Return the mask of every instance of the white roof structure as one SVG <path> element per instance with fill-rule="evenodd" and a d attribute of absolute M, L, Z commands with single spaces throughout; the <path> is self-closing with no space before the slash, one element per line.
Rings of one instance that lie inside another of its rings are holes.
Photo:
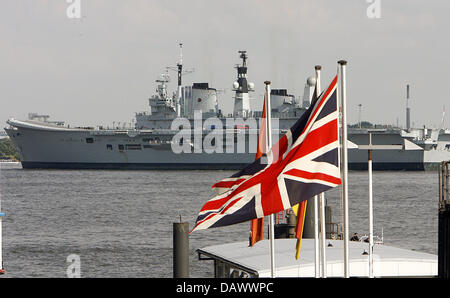
<path fill-rule="evenodd" d="M 253 247 L 249 247 L 248 242 L 240 242 L 206 247 L 198 250 L 199 255 L 215 260 L 217 277 L 217 264 L 229 269 L 229 274 L 238 273 L 236 276 L 243 274 L 253 277 L 270 277 L 269 240 L 263 240 L 256 243 Z M 438 259 L 436 255 L 383 245 L 377 243 L 374 247 L 374 277 L 437 277 L 438 265 Z M 299 260 L 295 260 L 296 239 L 275 239 L 275 257 L 276 277 L 315 277 L 314 239 L 302 239 L 301 252 Z M 349 241 L 349 277 L 369 277 L 369 256 L 363 252 L 368 251 L 369 243 Z M 327 277 L 344 277 L 343 256 L 343 240 L 327 240 L 326 254 L 327 262 Z"/>

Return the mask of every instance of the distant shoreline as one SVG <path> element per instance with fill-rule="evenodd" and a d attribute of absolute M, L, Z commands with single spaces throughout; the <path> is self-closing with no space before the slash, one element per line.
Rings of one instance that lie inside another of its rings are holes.
<path fill-rule="evenodd" d="M 6 160 L 8 162 L 14 161 L 15 162 L 19 162 L 19 156 L 17 151 L 14 145 L 10 139 L 9 137 L 1 139 L 0 140 L 0 162 L 2 162 Z"/>

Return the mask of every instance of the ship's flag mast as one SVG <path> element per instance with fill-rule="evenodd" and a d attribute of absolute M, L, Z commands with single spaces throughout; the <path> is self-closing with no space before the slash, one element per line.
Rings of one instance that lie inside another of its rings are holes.
<path fill-rule="evenodd" d="M 181 104 L 182 84 L 182 75 L 183 61 L 183 57 L 182 50 L 183 44 L 181 43 L 179 43 L 180 49 L 180 60 L 178 64 L 177 63 L 178 79 L 177 98 L 176 107 L 177 117 L 180 117 L 181 115 Z"/>
<path fill-rule="evenodd" d="M 410 127 L 410 109 L 409 105 L 410 93 L 410 88 L 409 84 L 407 84 L 406 89 L 406 129 L 409 133 Z"/>

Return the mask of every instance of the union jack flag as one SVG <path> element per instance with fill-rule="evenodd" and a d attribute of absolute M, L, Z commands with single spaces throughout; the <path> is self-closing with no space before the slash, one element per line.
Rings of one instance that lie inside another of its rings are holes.
<path fill-rule="evenodd" d="M 339 162 L 338 108 L 336 92 L 337 78 L 336 76 L 330 85 L 291 128 L 268 152 L 236 174 L 217 183 L 212 187 L 223 192 L 205 203 L 200 211 L 194 227 L 192 231 L 235 224 L 262 217 L 288 209 L 297 204 L 329 189 L 341 185 Z"/>

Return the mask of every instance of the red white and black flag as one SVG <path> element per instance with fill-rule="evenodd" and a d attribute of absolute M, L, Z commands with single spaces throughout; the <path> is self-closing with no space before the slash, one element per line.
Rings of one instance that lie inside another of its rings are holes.
<path fill-rule="evenodd" d="M 235 224 L 262 217 L 288 209 L 301 202 L 341 184 L 339 162 L 338 108 L 336 92 L 337 78 L 335 77 L 330 85 L 302 116 L 272 148 L 268 153 L 263 155 L 238 173 L 215 184 L 213 188 L 219 189 L 223 192 L 210 200 L 202 207 L 192 231 Z"/>

